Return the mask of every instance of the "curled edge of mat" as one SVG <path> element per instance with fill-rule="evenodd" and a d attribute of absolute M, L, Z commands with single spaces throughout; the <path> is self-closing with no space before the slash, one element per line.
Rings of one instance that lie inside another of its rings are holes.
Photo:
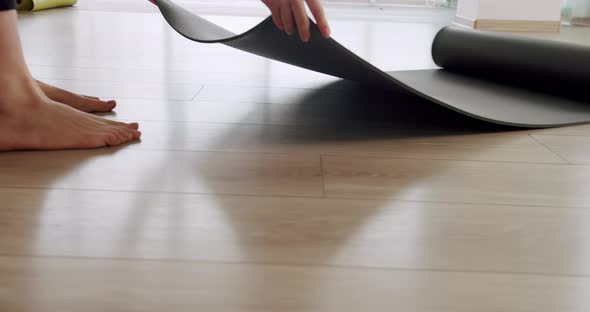
<path fill-rule="evenodd" d="M 412 88 L 406 87 L 397 80 L 347 49 L 331 38 L 327 39 L 323 38 L 314 22 L 310 20 L 310 41 L 306 43 L 301 42 L 297 35 L 290 36 L 277 29 L 270 16 L 252 28 L 240 34 L 235 34 L 197 15 L 190 12 L 169 0 L 157 0 L 157 5 L 167 23 L 179 34 L 190 40 L 202 43 L 221 43 L 240 50 L 285 63 L 341 78 L 383 87 L 391 88 L 392 82 L 412 93 L 416 92 Z M 270 49 L 260 44 L 262 40 L 274 43 Z M 304 53 L 313 50 L 313 55 Z M 326 58 L 316 56 L 324 54 Z"/>
<path fill-rule="evenodd" d="M 237 35 L 188 11 L 170 0 L 149 0 L 157 5 L 168 24 L 180 34 L 190 40 L 205 43 L 221 43 L 243 51 L 285 63 L 345 79 L 351 80 L 419 97 L 467 116 L 487 122 L 509 126 L 527 128 L 542 128 L 587 123 L 590 119 L 590 105 L 545 94 L 532 92 L 460 74 L 443 69 L 390 72 L 382 71 L 344 47 L 332 39 L 324 40 L 313 22 L 311 24 L 311 40 L 305 44 L 295 36 L 289 36 L 276 28 L 270 17 L 246 32 Z M 453 32 L 456 26 L 446 26 L 443 30 Z"/>

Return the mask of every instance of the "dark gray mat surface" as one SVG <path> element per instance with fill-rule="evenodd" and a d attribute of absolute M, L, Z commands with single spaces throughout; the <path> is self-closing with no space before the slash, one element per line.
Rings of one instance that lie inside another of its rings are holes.
<path fill-rule="evenodd" d="M 373 66 L 332 39 L 323 39 L 313 23 L 310 43 L 301 43 L 296 36 L 289 36 L 277 29 L 269 17 L 247 32 L 237 35 L 218 26 L 186 10 L 169 0 L 158 0 L 158 6 L 166 21 L 180 34 L 191 40 L 204 43 L 221 43 L 254 54 L 315 71 L 424 98 L 434 103 L 475 118 L 498 124 L 521 127 L 550 127 L 590 122 L 590 102 L 584 86 L 590 79 L 590 48 L 582 46 L 551 41 L 469 30 L 454 26 L 444 27 L 433 42 L 433 60 L 444 69 L 385 72 Z"/>

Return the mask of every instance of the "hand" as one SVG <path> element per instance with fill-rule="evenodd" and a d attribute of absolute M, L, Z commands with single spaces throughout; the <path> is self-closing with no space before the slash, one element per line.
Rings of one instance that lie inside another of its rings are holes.
<path fill-rule="evenodd" d="M 273 20 L 275 24 L 279 29 L 285 31 L 288 35 L 293 35 L 296 26 L 302 41 L 307 42 L 310 38 L 310 29 L 309 19 L 305 7 L 305 2 L 308 5 L 316 21 L 321 34 L 326 38 L 330 38 L 330 29 L 323 10 L 320 0 L 261 0 L 271 11 Z"/>

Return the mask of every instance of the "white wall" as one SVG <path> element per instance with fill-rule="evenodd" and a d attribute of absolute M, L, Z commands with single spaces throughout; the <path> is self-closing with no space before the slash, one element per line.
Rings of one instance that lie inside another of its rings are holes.
<path fill-rule="evenodd" d="M 553 21 L 560 20 L 561 4 L 561 0 L 480 0 L 479 11 L 479 19 L 522 20 Z"/>
<path fill-rule="evenodd" d="M 515 20 L 552 21 L 560 21 L 561 7 L 562 0 L 459 0 L 457 14 L 459 16 L 471 19 Z"/>
<path fill-rule="evenodd" d="M 477 19 L 479 7 L 479 0 L 459 0 L 458 4 L 457 5 L 457 16 L 458 16 L 469 19 L 473 19 L 473 20 Z"/>

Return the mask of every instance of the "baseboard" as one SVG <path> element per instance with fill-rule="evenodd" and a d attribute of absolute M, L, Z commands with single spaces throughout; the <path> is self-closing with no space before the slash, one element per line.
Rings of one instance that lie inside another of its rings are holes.
<path fill-rule="evenodd" d="M 456 17 L 455 15 L 454 21 L 455 23 L 460 25 L 465 26 L 472 28 L 475 28 L 475 22 L 477 22 L 473 19 L 472 19 L 457 15 Z"/>
<path fill-rule="evenodd" d="M 475 20 L 456 15 L 454 22 L 461 25 L 476 29 L 506 32 L 532 32 L 555 33 L 560 32 L 561 21 L 544 21 L 522 20 L 504 20 L 482 19 Z"/>
<path fill-rule="evenodd" d="M 590 26 L 590 17 L 574 17 L 576 18 L 572 18 L 571 23 L 574 25 L 578 26 L 582 26 L 586 27 Z"/>

